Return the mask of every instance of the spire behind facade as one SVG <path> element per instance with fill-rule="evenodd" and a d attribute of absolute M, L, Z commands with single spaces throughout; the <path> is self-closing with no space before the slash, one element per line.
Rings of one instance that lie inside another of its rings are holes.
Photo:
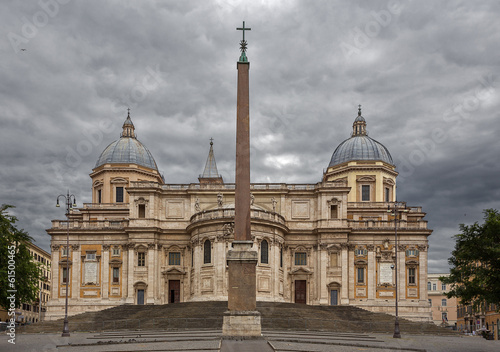
<path fill-rule="evenodd" d="M 215 158 L 213 150 L 213 140 L 211 137 L 210 142 L 210 148 L 203 174 L 199 176 L 200 183 L 205 184 L 222 184 L 223 182 L 222 176 L 218 174 Z"/>

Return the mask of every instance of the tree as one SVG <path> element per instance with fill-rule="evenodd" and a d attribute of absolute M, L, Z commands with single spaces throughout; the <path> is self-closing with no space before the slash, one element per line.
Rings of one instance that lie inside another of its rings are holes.
<path fill-rule="evenodd" d="M 2 205 L 0 208 L 0 306 L 7 310 L 19 307 L 22 302 L 32 303 L 38 299 L 39 281 L 41 277 L 41 264 L 33 261 L 28 248 L 27 243 L 33 240 L 31 236 L 23 230 L 19 230 L 15 225 L 17 218 L 7 213 L 8 209 L 14 207 L 10 205 Z"/>
<path fill-rule="evenodd" d="M 500 307 L 500 215 L 498 211 L 493 209 L 486 209 L 484 213 L 484 224 L 475 223 L 469 226 L 462 224 L 460 226 L 461 233 L 454 236 L 456 240 L 455 248 L 448 261 L 452 268 L 449 276 L 440 278 L 443 283 L 451 284 L 451 289 L 447 294 L 448 298 L 457 297 L 462 305 L 471 305 L 477 310 L 484 304 L 495 304 Z"/>

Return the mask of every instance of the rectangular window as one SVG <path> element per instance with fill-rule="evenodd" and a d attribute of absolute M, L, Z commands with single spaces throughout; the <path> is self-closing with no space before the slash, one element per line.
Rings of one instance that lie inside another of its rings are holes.
<path fill-rule="evenodd" d="M 432 308 L 432 300 L 430 299 L 428 299 L 429 304 Z"/>
<path fill-rule="evenodd" d="M 370 201 L 370 185 L 362 185 L 362 201 Z"/>
<path fill-rule="evenodd" d="M 114 267 L 113 270 L 113 283 L 118 283 L 119 281 L 119 269 L 118 267 Z"/>
<path fill-rule="evenodd" d="M 99 204 L 102 202 L 102 192 L 103 191 L 99 190 L 97 192 L 97 200 Z"/>
<path fill-rule="evenodd" d="M 280 248 L 280 267 L 283 267 L 283 248 Z"/>
<path fill-rule="evenodd" d="M 338 205 L 331 205 L 330 208 L 330 218 L 333 219 L 338 219 Z"/>
<path fill-rule="evenodd" d="M 442 299 L 442 304 L 440 305 L 444 307 L 447 306 L 447 299 Z"/>
<path fill-rule="evenodd" d="M 303 252 L 296 252 L 295 255 L 295 265 L 307 265 L 307 253 Z"/>
<path fill-rule="evenodd" d="M 358 267 L 357 270 L 357 283 L 360 284 L 364 284 L 365 280 L 364 275 L 364 268 L 360 267 Z"/>
<path fill-rule="evenodd" d="M 416 276 L 416 272 L 415 268 L 409 268 L 408 271 L 408 284 L 414 284 L 416 283 L 416 279 L 415 274 Z"/>
<path fill-rule="evenodd" d="M 119 256 L 120 254 L 120 249 L 118 247 L 114 247 L 112 251 L 112 256 Z"/>
<path fill-rule="evenodd" d="M 446 291 L 446 284 L 442 283 L 442 290 L 445 291 Z"/>
<path fill-rule="evenodd" d="M 63 257 L 67 257 L 68 256 L 68 252 L 67 247 L 63 247 L 62 250 L 62 255 Z"/>
<path fill-rule="evenodd" d="M 123 194 L 124 188 L 122 187 L 116 187 L 116 203 L 122 203 L 124 201 Z"/>
<path fill-rule="evenodd" d="M 390 189 L 386 187 L 385 190 L 385 202 L 390 202 Z"/>
<path fill-rule="evenodd" d="M 139 252 L 138 255 L 138 266 L 145 266 L 145 253 L 143 252 Z"/>
<path fill-rule="evenodd" d="M 86 260 L 95 260 L 96 258 L 96 253 L 94 252 L 87 252 L 86 255 Z"/>
<path fill-rule="evenodd" d="M 180 265 L 180 252 L 170 252 L 169 255 L 169 265 Z"/>
<path fill-rule="evenodd" d="M 139 204 L 138 207 L 138 217 L 141 218 L 145 218 L 145 204 Z"/>
<path fill-rule="evenodd" d="M 435 291 L 437 290 L 437 286 L 436 283 L 433 283 L 432 286 L 432 290 Z"/>
<path fill-rule="evenodd" d="M 338 254 L 336 253 L 331 253 L 330 256 L 330 267 L 337 267 L 338 265 Z"/>
<path fill-rule="evenodd" d="M 428 291 L 432 290 L 431 289 L 431 284 L 432 283 L 428 282 L 427 287 Z"/>
<path fill-rule="evenodd" d="M 62 282 L 65 283 L 67 282 L 67 270 L 64 266 L 64 268 L 62 268 Z"/>

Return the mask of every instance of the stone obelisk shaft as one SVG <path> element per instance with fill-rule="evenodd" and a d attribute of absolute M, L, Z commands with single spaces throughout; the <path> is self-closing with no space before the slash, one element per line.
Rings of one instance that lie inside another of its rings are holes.
<path fill-rule="evenodd" d="M 241 55 L 237 65 L 238 74 L 237 93 L 236 167 L 235 214 L 234 240 L 227 254 L 228 276 L 228 311 L 224 314 L 223 327 L 223 336 L 248 336 L 257 337 L 261 336 L 261 315 L 256 309 L 256 266 L 258 259 L 258 253 L 253 249 L 253 242 L 251 234 L 250 209 L 250 141 L 249 100 L 249 63 L 245 53 L 246 49 L 246 42 L 243 37 L 241 44 Z M 238 28 L 244 31 L 250 29 L 245 27 L 245 21 L 242 28 Z"/>
<path fill-rule="evenodd" d="M 236 185 L 235 196 L 235 224 L 234 235 L 236 241 L 251 241 L 250 220 L 250 132 L 249 109 L 249 62 L 243 63 L 237 62 L 238 75 L 237 98 L 237 120 L 236 143 L 236 174 L 235 181 Z"/>

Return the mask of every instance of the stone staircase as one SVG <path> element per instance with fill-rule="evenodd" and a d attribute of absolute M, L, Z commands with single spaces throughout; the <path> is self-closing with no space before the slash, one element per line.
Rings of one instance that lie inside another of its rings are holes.
<path fill-rule="evenodd" d="M 69 317 L 69 325 L 70 331 L 80 331 L 85 332 L 96 331 L 137 330 L 173 330 L 202 329 L 222 329 L 223 314 L 227 309 L 227 301 L 212 302 L 190 302 L 162 305 L 123 305 L 96 312 L 85 313 Z M 262 313 L 262 329 L 268 331 L 301 330 L 343 332 L 384 333 L 392 333 L 394 329 L 394 317 L 383 313 L 375 313 L 353 306 L 313 306 L 291 303 L 257 302 L 257 309 Z M 417 323 L 400 318 L 400 329 L 402 333 L 442 335 L 455 335 L 455 332 L 437 326 L 432 323 Z M 38 323 L 23 327 L 18 331 L 27 333 L 50 332 L 62 332 L 63 320 L 57 320 Z"/>

